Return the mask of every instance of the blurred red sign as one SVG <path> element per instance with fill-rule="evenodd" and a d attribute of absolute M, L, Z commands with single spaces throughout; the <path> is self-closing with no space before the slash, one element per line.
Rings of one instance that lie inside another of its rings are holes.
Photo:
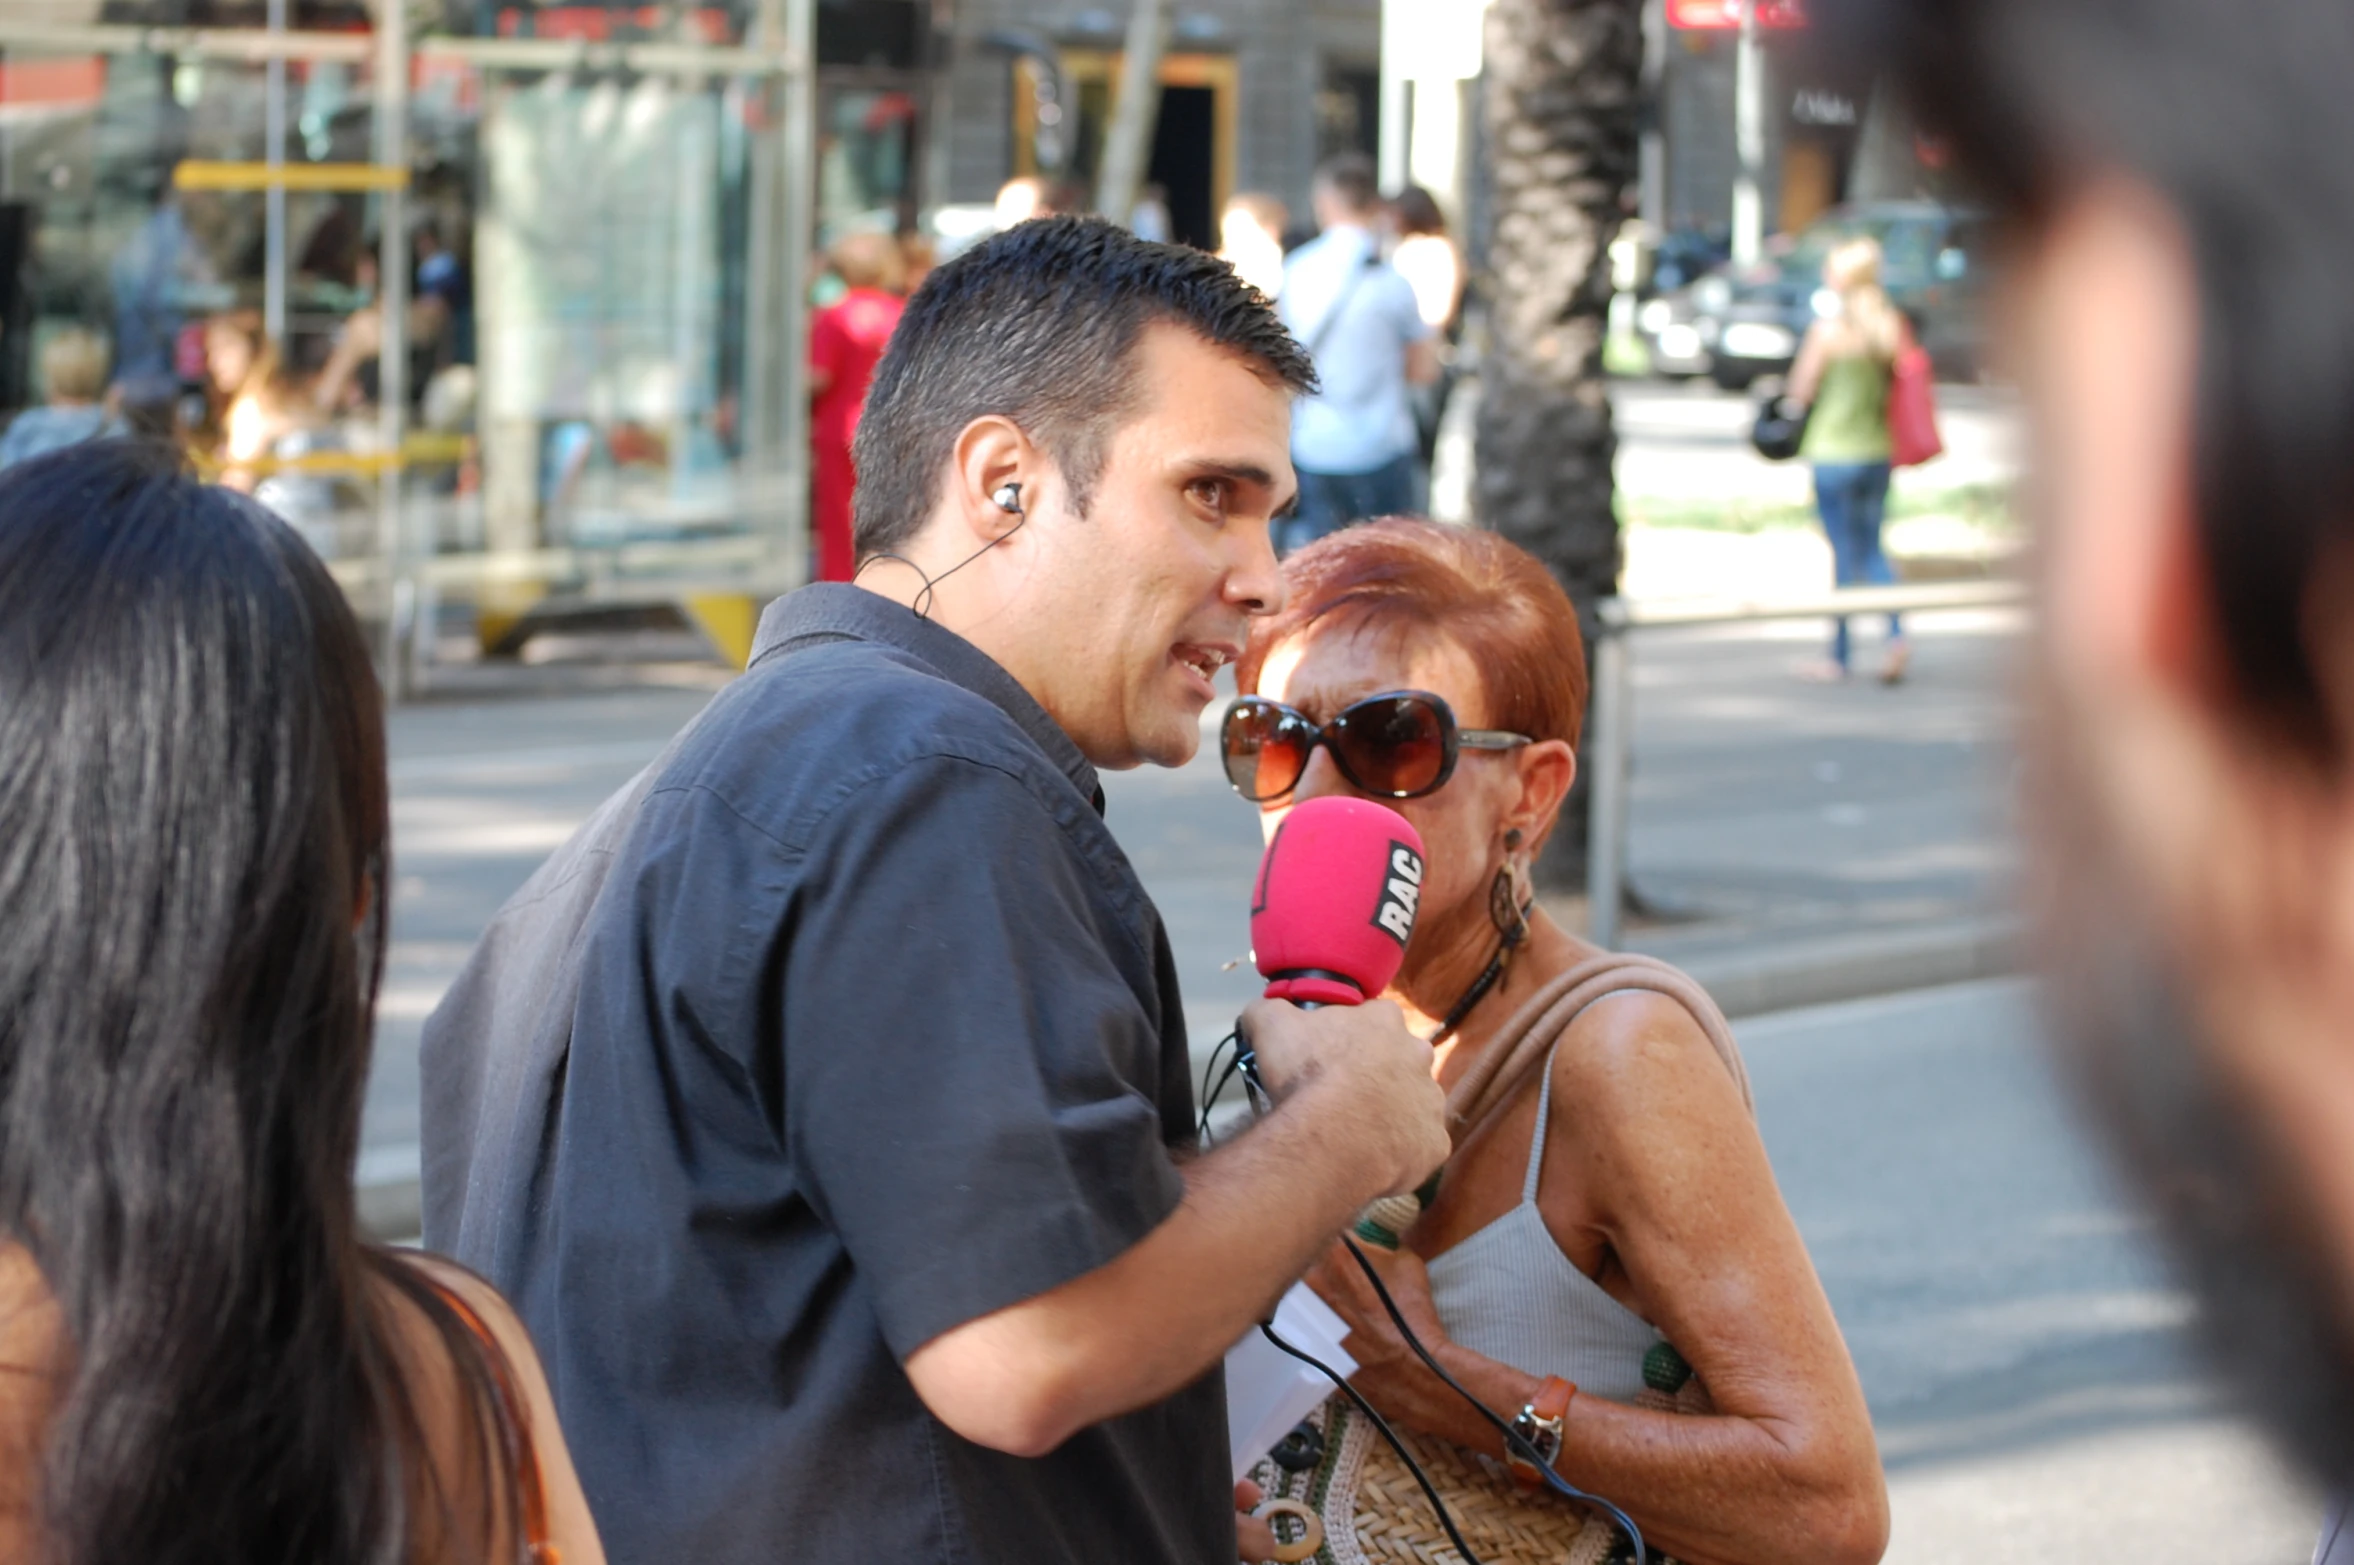
<path fill-rule="evenodd" d="M 1742 0 L 1667 0 L 1667 17 L 1670 27 L 1700 30 L 1737 30 L 1741 24 Z M 1806 24 L 1804 0 L 1757 0 L 1757 23 L 1760 28 L 1775 29 L 1803 28 Z"/>

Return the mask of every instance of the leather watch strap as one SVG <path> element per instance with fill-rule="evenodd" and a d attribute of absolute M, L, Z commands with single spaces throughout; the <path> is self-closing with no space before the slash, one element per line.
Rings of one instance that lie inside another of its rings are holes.
<path fill-rule="evenodd" d="M 1514 1431 L 1542 1456 L 1545 1469 L 1555 1465 L 1561 1446 L 1563 1423 L 1568 1409 L 1578 1390 L 1575 1384 L 1559 1376 L 1547 1376 L 1513 1422 Z M 1544 1485 L 1543 1471 L 1526 1457 L 1515 1442 L 1507 1442 L 1506 1463 L 1519 1485 L 1532 1491 Z"/>

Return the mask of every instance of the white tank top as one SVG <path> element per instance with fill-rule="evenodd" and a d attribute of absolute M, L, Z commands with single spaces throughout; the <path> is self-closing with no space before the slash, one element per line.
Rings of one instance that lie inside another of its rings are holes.
<path fill-rule="evenodd" d="M 1553 1056 L 1559 1041 L 1547 1057 L 1521 1200 L 1516 1206 L 1426 1263 L 1433 1303 L 1450 1339 L 1475 1352 L 1533 1376 L 1557 1375 L 1575 1384 L 1581 1393 L 1627 1403 L 1643 1389 L 1643 1358 L 1663 1337 L 1576 1267 L 1558 1246 L 1544 1221 L 1537 1200 L 1549 1117 Z"/>

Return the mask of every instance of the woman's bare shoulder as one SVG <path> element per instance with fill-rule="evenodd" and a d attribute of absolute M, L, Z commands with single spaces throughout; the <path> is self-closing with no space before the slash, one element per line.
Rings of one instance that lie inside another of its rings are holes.
<path fill-rule="evenodd" d="M 384 1256 L 388 1266 L 403 1268 L 461 1303 L 488 1330 L 506 1360 L 539 1469 L 552 1537 L 567 1565 L 601 1565 L 603 1557 L 530 1333 L 513 1308 L 491 1283 L 455 1261 L 417 1251 L 397 1251 Z M 477 1504 L 483 1475 L 476 1468 L 483 1449 L 469 1424 L 479 1404 L 470 1388 L 463 1386 L 448 1335 L 394 1277 L 387 1275 L 382 1284 L 399 1332 L 403 1359 L 411 1368 L 420 1421 L 442 1480 L 470 1505 Z"/>
<path fill-rule="evenodd" d="M 1594 1001 L 1570 1023 L 1553 1057 L 1552 1078 L 1555 1095 L 1598 1109 L 1629 1114 L 1674 1113 L 1679 1104 L 1740 1107 L 1740 1087 L 1700 1021 L 1679 1000 L 1654 990 L 1625 990 Z"/>

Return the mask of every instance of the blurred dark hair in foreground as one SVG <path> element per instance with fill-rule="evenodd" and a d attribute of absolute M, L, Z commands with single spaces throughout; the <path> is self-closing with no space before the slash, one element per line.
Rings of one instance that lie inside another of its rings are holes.
<path fill-rule="evenodd" d="M 2235 751 L 2192 783 L 2145 768 L 2121 786 L 2193 800 L 2130 821 L 2119 807 L 2120 729 L 2106 733 L 2093 677 L 2064 694 L 2046 622 L 2028 804 L 2037 821 L 2045 920 L 2039 940 L 2069 1067 L 2165 1224 L 2177 1258 L 2201 1296 L 2210 1346 L 2315 1478 L 2341 1488 L 2354 1474 L 2354 1247 L 2328 1161 L 2284 1081 L 2350 1082 L 2342 1067 L 2354 1006 L 2343 983 L 2338 852 L 2353 738 L 2354 621 L 2344 611 L 2354 552 L 2354 7 L 2345 0 L 1818 0 L 1823 44 L 1886 73 L 2032 255 L 2087 193 L 2117 181 L 2155 197 L 2178 232 L 2196 299 L 2187 455 L 2166 429 L 2132 433 L 2152 463 L 2188 458 L 2187 580 L 2177 622 L 2207 693 L 2184 702 L 2215 720 L 2184 753 Z M 2045 490 L 2037 527 L 2062 533 L 2081 523 Z M 2102 564 L 2052 565 L 2047 544 L 2047 582 Z M 2047 443 L 2038 461 L 2062 468 L 2076 457 Z M 2169 841 L 2209 856 L 2190 873 Z"/>
<path fill-rule="evenodd" d="M 9 1299 L 54 1302 L 59 1340 L 34 1343 L 25 1324 L 46 1310 L 11 1309 L 11 1355 L 44 1355 L 0 1402 L 0 1446 L 40 1470 L 0 1475 L 36 1512 L 0 1515 L 0 1539 L 62 1565 L 115 1561 L 349 1562 L 490 1557 L 491 1516 L 472 1519 L 437 1483 L 384 1294 L 404 1294 L 437 1326 L 459 1371 L 460 1422 L 487 1432 L 490 1386 L 475 1339 L 411 1266 L 361 1242 L 352 1187 L 375 993 L 383 962 L 388 809 L 381 702 L 360 628 L 328 571 L 290 527 L 250 500 L 184 475 L 170 447 L 97 440 L 23 463 L 0 475 L 0 1211 L 0 1269 Z M 477 1436 L 478 1500 L 496 1514 L 516 1515 L 509 1467 Z"/>

